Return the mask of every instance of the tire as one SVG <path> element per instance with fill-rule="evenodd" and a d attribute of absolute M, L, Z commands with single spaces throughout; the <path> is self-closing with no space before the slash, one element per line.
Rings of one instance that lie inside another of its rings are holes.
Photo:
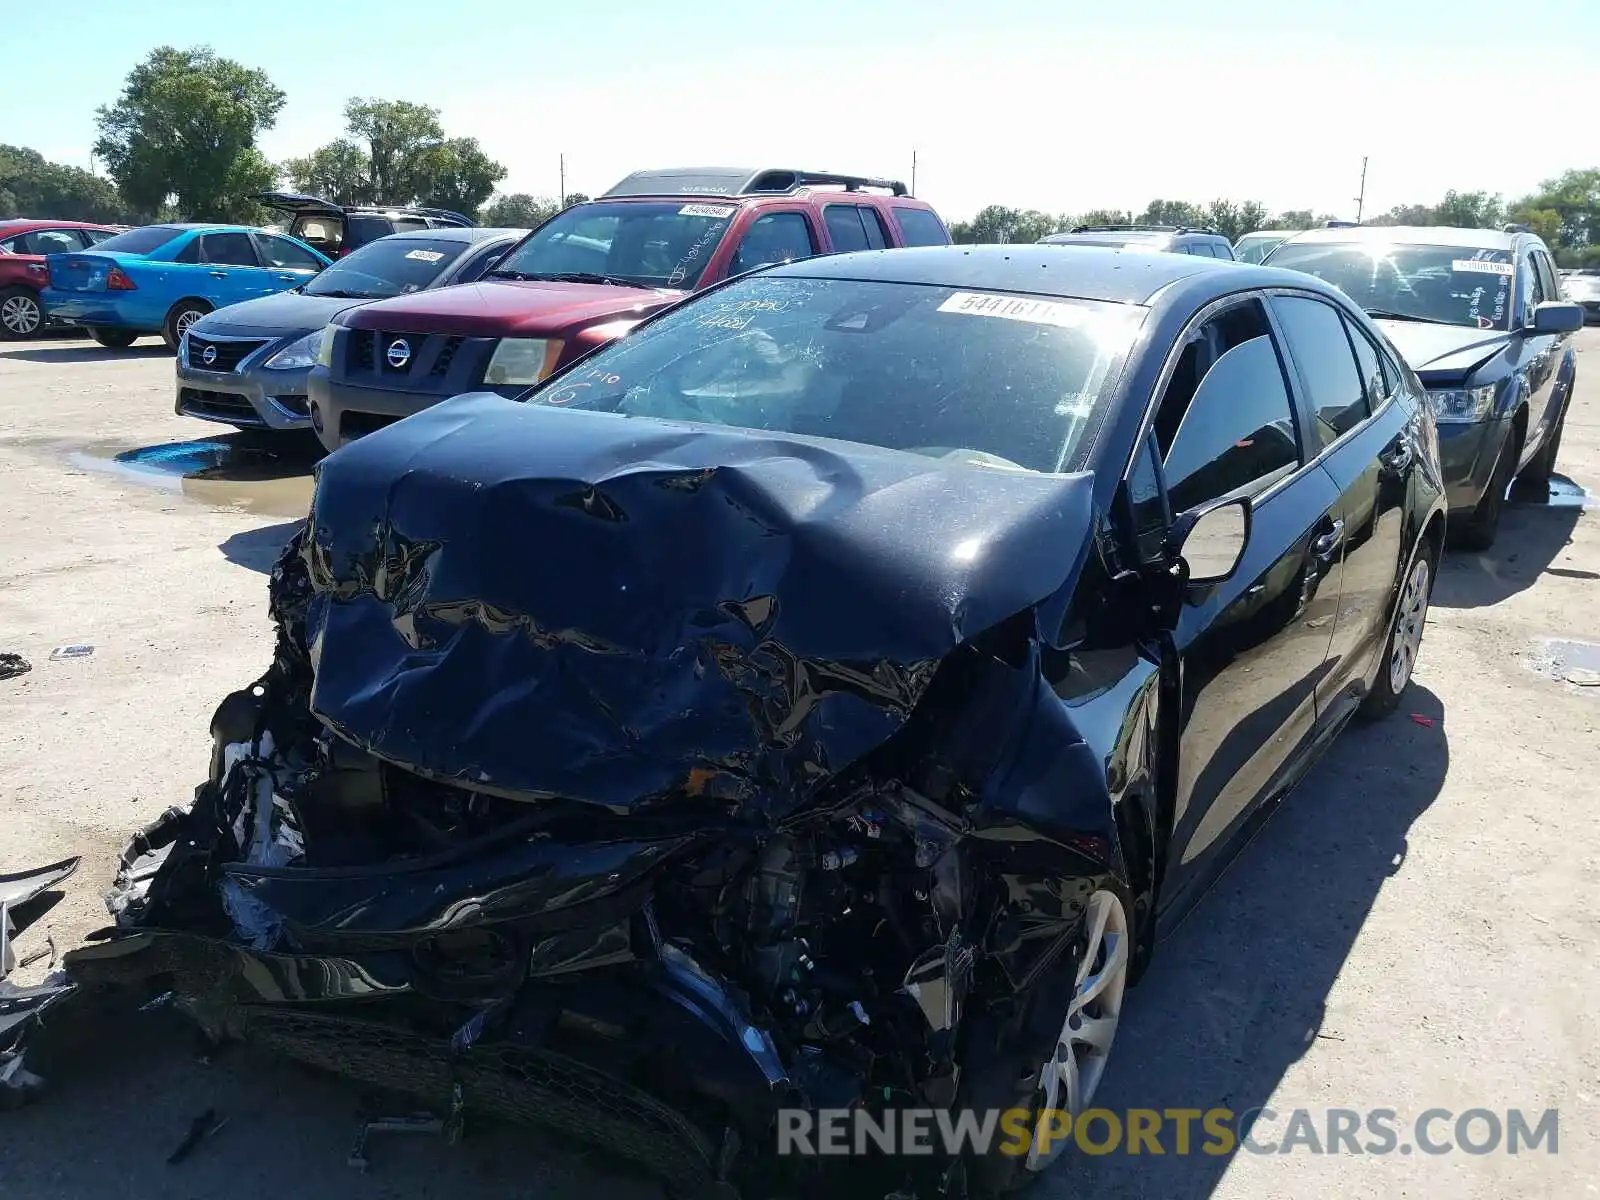
<path fill-rule="evenodd" d="M 44 317 L 37 293 L 30 288 L 15 286 L 0 290 L 0 340 L 22 340 L 33 337 L 44 327 Z"/>
<path fill-rule="evenodd" d="M 189 326 L 211 311 L 210 306 L 201 301 L 188 300 L 179 302 L 169 312 L 163 326 L 162 336 L 169 349 L 176 352 L 183 336 Z"/>
<path fill-rule="evenodd" d="M 1362 716 L 1371 719 L 1393 713 L 1410 682 L 1422 639 L 1432 590 L 1436 578 L 1437 554 L 1429 543 L 1421 542 L 1401 582 L 1395 613 L 1373 684 L 1359 710 Z"/>
<path fill-rule="evenodd" d="M 1120 883 L 1109 883 L 1090 898 L 1086 927 L 1095 923 L 1096 904 L 1110 905 L 1102 930 L 1115 933 L 1121 947 L 1115 973 L 1106 966 L 1115 960 L 1104 939 L 1090 962 L 1080 952 L 1072 975 L 1054 971 L 1038 982 L 1026 998 L 1022 1016 L 1013 1022 L 978 1013 L 965 1033 L 963 1085 L 957 1104 L 968 1109 L 1027 1109 L 1030 1133 L 1037 1128 L 1043 1108 L 1055 1106 L 1077 1113 L 1089 1107 L 1103 1075 L 1123 1005 L 1137 933 L 1132 927 L 1135 910 L 1129 894 Z M 1068 1144 L 1063 1139 L 1040 1161 L 1032 1153 L 1005 1155 L 996 1147 L 988 1154 L 967 1159 L 968 1194 L 975 1200 L 987 1200 L 1020 1192 L 1039 1180 Z M 1052 1063 L 1059 1061 L 1064 1046 L 1072 1057 L 1071 1041 L 1092 1044 L 1081 1036 L 1109 1019 L 1100 1053 L 1091 1053 L 1070 1069 L 1077 1082 L 1074 1099 L 1057 1090 L 1054 1106 L 1042 1085 Z M 1057 1047 L 1049 1063 L 1040 1060 L 1036 1048 L 1054 1041 Z"/>
<path fill-rule="evenodd" d="M 1463 549 L 1481 552 L 1490 549 L 1496 540 L 1507 493 L 1512 483 L 1520 449 L 1520 440 L 1514 429 L 1503 441 L 1485 493 L 1471 515 L 1458 529 L 1454 540 Z"/>
<path fill-rule="evenodd" d="M 1548 435 L 1538 454 L 1517 478 L 1517 485 L 1542 493 L 1547 492 L 1550 479 L 1555 470 L 1566 413 L 1564 411 L 1552 431 Z"/>
<path fill-rule="evenodd" d="M 91 328 L 89 332 L 92 339 L 104 348 L 120 350 L 129 348 L 139 335 L 131 331 L 112 328 Z"/>

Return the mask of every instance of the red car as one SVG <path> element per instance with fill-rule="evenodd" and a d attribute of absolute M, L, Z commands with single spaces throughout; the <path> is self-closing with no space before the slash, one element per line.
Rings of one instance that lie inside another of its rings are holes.
<path fill-rule="evenodd" d="M 312 425 L 328 450 L 457 394 L 485 390 L 511 396 L 688 294 L 758 267 L 824 254 L 950 243 L 947 229 L 932 208 L 896 181 L 784 169 L 687 168 L 633 173 L 596 200 L 569 207 L 525 237 L 480 282 L 398 297 L 342 312 L 327 328 L 308 385 Z"/>
<path fill-rule="evenodd" d="M 0 220 L 0 340 L 15 340 L 34 336 L 46 322 L 38 294 L 48 283 L 48 274 L 44 258 L 47 254 L 91 249 L 124 228 L 83 222 L 18 219 Z"/>

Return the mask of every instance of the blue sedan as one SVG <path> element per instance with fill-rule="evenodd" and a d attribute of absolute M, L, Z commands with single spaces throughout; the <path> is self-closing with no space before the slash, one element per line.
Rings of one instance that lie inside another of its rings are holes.
<path fill-rule="evenodd" d="M 41 294 L 42 307 L 51 318 L 86 327 L 97 342 L 110 348 L 126 348 L 139 336 L 160 334 L 175 351 L 189 326 L 206 314 L 227 305 L 291 290 L 304 284 L 332 261 L 298 239 L 239 225 L 173 223 L 138 227 L 104 241 L 91 251 L 47 255 L 49 285 Z"/>

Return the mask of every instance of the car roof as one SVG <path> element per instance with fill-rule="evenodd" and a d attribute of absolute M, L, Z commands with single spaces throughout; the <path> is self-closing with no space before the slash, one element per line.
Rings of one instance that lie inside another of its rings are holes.
<path fill-rule="evenodd" d="M 525 229 L 444 226 L 442 227 L 401 231 L 376 240 L 393 242 L 404 240 L 455 241 L 471 244 L 499 237 L 521 237 L 529 231 Z"/>
<path fill-rule="evenodd" d="M 1296 244 L 1402 243 L 1414 245 L 1449 246 L 1479 249 L 1513 250 L 1517 237 L 1533 236 L 1525 233 L 1508 233 L 1500 230 L 1439 226 L 1350 226 L 1306 230 L 1288 240 Z"/>
<path fill-rule="evenodd" d="M 801 260 L 765 271 L 762 275 L 822 279 L 852 279 L 1002 291 L 1144 305 L 1165 287 L 1202 275 L 1225 273 L 1228 290 L 1276 286 L 1329 291 L 1304 273 L 1213 258 L 1081 244 L 1068 251 L 1049 244 L 922 247 L 848 253 Z"/>
<path fill-rule="evenodd" d="M 1104 231 L 1066 232 L 1050 235 L 1040 239 L 1040 244 L 1060 245 L 1067 244 L 1081 244 L 1120 245 L 1134 243 L 1168 242 L 1181 235 L 1176 231 L 1128 230 L 1121 231 Z"/>
<path fill-rule="evenodd" d="M 1276 236 L 1285 237 L 1293 236 L 1302 231 L 1290 229 L 1256 229 L 1240 235 L 1239 241 L 1254 237 Z"/>

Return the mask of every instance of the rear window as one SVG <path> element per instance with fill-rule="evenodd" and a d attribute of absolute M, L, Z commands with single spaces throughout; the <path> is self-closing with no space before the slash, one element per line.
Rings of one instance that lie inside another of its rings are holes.
<path fill-rule="evenodd" d="M 427 287 L 455 262 L 469 246 L 464 241 L 419 237 L 391 237 L 372 242 L 337 261 L 305 286 L 307 295 L 367 299 L 380 299 L 413 292 Z"/>
<path fill-rule="evenodd" d="M 172 241 L 186 231 L 175 226 L 165 225 L 156 225 L 136 228 L 109 238 L 98 244 L 96 250 L 134 254 L 148 254 Z"/>
<path fill-rule="evenodd" d="M 894 211 L 901 229 L 904 246 L 938 246 L 950 244 L 949 236 L 939 219 L 931 212 L 923 209 L 896 206 Z"/>

